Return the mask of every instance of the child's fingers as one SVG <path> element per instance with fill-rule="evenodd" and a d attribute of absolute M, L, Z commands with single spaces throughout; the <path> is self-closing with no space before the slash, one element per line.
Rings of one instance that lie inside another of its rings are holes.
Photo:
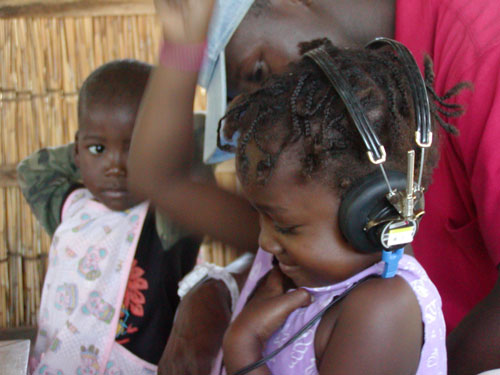
<path fill-rule="evenodd" d="M 280 314 L 284 314 L 286 317 L 297 308 L 308 306 L 312 301 L 312 296 L 304 289 L 300 288 L 291 292 L 283 294 L 283 295 L 276 297 L 276 303 L 281 311 Z"/>
<path fill-rule="evenodd" d="M 271 269 L 267 275 L 264 281 L 257 289 L 254 295 L 257 298 L 270 298 L 284 293 L 283 283 L 284 277 L 280 269 L 275 267 L 276 268 Z"/>
<path fill-rule="evenodd" d="M 310 295 L 305 289 L 298 289 L 291 292 L 277 296 L 266 301 L 264 306 L 260 307 L 259 312 L 260 322 L 255 329 L 258 337 L 263 341 L 267 340 L 273 332 L 281 326 L 292 312 L 298 308 L 308 306 L 312 300 Z"/>
<path fill-rule="evenodd" d="M 284 275 L 281 270 L 277 267 L 273 267 L 269 273 L 265 284 L 271 289 L 279 289 L 282 293 L 283 291 L 283 285 Z"/>

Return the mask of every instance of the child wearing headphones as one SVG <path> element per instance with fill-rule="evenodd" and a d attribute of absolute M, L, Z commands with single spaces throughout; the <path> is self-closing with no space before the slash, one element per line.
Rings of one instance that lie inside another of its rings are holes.
<path fill-rule="evenodd" d="M 327 39 L 301 44 L 302 60 L 290 65 L 287 71 L 271 78 L 259 89 L 234 100 L 224 119 L 223 133 L 227 141 L 237 137 L 236 158 L 237 173 L 245 199 L 219 189 L 191 181 L 185 168 L 193 138 L 184 125 L 190 121 L 190 107 L 196 82 L 197 69 L 183 69 L 188 54 L 179 53 L 179 60 L 164 61 L 153 74 L 140 111 L 132 142 L 129 163 L 131 189 L 146 196 L 186 227 L 213 236 L 240 248 L 251 250 L 258 240 L 259 250 L 234 312 L 232 323 L 224 337 L 224 363 L 228 374 L 446 374 L 445 326 L 438 292 L 419 263 L 411 255 L 401 255 L 401 247 L 410 242 L 423 209 L 422 188 L 429 184 L 431 172 L 437 161 L 437 139 L 426 149 L 425 163 L 416 165 L 417 189 L 411 178 L 406 191 L 414 205 L 411 216 L 386 202 L 384 207 L 352 210 L 373 203 L 366 196 L 373 185 L 382 186 L 381 202 L 392 196 L 393 188 L 402 193 L 408 175 L 414 174 L 407 157 L 408 151 L 414 149 L 419 113 L 411 88 L 413 84 L 400 57 L 390 48 L 347 50 L 335 48 Z M 164 24 L 166 49 L 202 48 L 207 24 L 194 26 L 186 19 L 188 34 Z M 434 94 L 432 63 L 426 60 L 426 85 L 431 96 L 451 114 L 460 113 L 461 107 L 445 103 L 464 86 L 456 86 L 441 98 Z M 327 62 L 345 82 L 342 88 L 334 87 L 310 53 L 321 49 Z M 367 156 L 364 132 L 373 131 L 385 148 L 375 147 L 382 154 Z M 431 104 L 432 122 L 439 122 L 446 130 L 453 131 L 437 114 L 436 106 Z M 358 129 L 359 121 L 352 118 L 361 112 L 365 114 L 370 126 Z M 357 246 L 358 237 L 368 237 L 374 248 Z M 351 236 L 350 225 L 363 217 L 364 224 Z M 358 101 L 361 108 L 352 112 L 344 96 L 350 101 Z M 391 227 L 394 214 L 409 220 L 397 220 L 399 227 Z M 387 159 L 382 173 L 378 164 L 385 152 Z M 377 229 L 374 241 L 371 228 Z M 140 168 L 145 162 L 152 168 Z M 390 231 L 378 233 L 378 228 Z"/>
<path fill-rule="evenodd" d="M 409 254 L 394 262 L 386 256 L 398 257 L 398 251 L 386 252 L 380 244 L 370 250 L 371 223 L 384 221 L 390 206 L 374 207 L 370 201 L 378 199 L 372 192 L 380 186 L 384 196 L 389 192 L 382 171 L 365 155 L 366 147 L 353 118 L 363 112 L 387 153 L 384 169 L 392 188 L 402 184 L 393 179 L 397 172 L 408 174 L 407 151 L 415 148 L 416 118 L 417 107 L 403 59 L 390 48 L 347 50 L 335 48 L 327 39 L 301 44 L 302 58 L 281 75 L 270 78 L 260 89 L 237 98 L 225 116 L 224 135 L 230 139 L 239 132 L 236 158 L 238 175 L 246 197 L 260 215 L 259 251 L 224 339 L 224 361 L 228 374 L 446 374 L 445 328 L 439 293 L 420 264 Z M 322 50 L 323 61 L 343 77 L 348 91 L 361 105 L 353 115 L 338 87 L 334 87 L 312 56 Z M 428 186 L 432 169 L 437 161 L 437 140 L 427 149 L 423 168 L 416 167 L 417 174 L 422 172 L 421 186 Z M 433 81 L 431 60 L 425 61 L 427 75 L 425 84 L 431 89 Z M 393 228 L 395 234 L 410 230 L 402 225 Z M 351 228 L 361 217 L 364 223 L 360 228 Z M 392 265 L 398 267 L 394 275 L 387 274 Z M 279 306 L 284 297 L 289 298 L 289 304 Z M 265 284 L 254 291 L 259 280 Z M 253 363 L 263 365 L 258 368 L 247 366 Z M 448 94 L 453 95 L 462 84 Z M 259 363 L 265 357 L 266 364 Z"/>

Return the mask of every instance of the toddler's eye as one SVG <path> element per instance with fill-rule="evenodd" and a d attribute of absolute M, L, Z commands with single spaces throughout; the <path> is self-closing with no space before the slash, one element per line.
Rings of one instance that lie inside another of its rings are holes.
<path fill-rule="evenodd" d="M 103 145 L 97 144 L 96 145 L 92 145 L 88 146 L 88 149 L 90 153 L 95 155 L 100 154 L 103 152 L 104 152 L 105 147 Z"/>

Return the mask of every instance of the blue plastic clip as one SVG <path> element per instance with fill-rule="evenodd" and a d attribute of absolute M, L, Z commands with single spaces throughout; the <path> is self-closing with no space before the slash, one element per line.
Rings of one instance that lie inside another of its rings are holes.
<path fill-rule="evenodd" d="M 381 276 L 383 278 L 391 278 L 395 276 L 397 271 L 399 262 L 404 252 L 404 248 L 401 248 L 395 251 L 390 251 L 382 250 L 382 260 L 385 264 L 384 266 L 384 270 Z"/>

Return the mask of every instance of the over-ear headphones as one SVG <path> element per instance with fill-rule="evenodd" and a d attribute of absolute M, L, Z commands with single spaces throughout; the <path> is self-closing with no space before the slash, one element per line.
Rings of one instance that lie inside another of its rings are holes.
<path fill-rule="evenodd" d="M 372 128 L 359 100 L 345 79 L 337 70 L 331 57 L 323 46 L 313 49 L 305 54 L 319 66 L 328 78 L 344 103 L 366 147 L 370 162 L 379 166 L 380 170 L 363 177 L 360 181 L 356 181 L 344 196 L 339 209 L 338 220 L 341 231 L 349 243 L 358 251 L 368 253 L 401 248 L 412 242 L 418 228 L 418 223 L 424 212 L 424 201 L 421 181 L 426 148 L 431 145 L 432 139 L 430 107 L 424 80 L 410 51 L 400 43 L 388 38 L 378 38 L 367 44 L 366 48 L 375 49 L 390 45 L 405 68 L 415 109 L 415 121 L 418 127 L 415 136 L 416 144 L 421 148 L 419 176 L 414 184 L 414 150 L 409 150 L 407 174 L 390 170 L 386 171 L 383 165 L 386 159 L 385 150 Z"/>

